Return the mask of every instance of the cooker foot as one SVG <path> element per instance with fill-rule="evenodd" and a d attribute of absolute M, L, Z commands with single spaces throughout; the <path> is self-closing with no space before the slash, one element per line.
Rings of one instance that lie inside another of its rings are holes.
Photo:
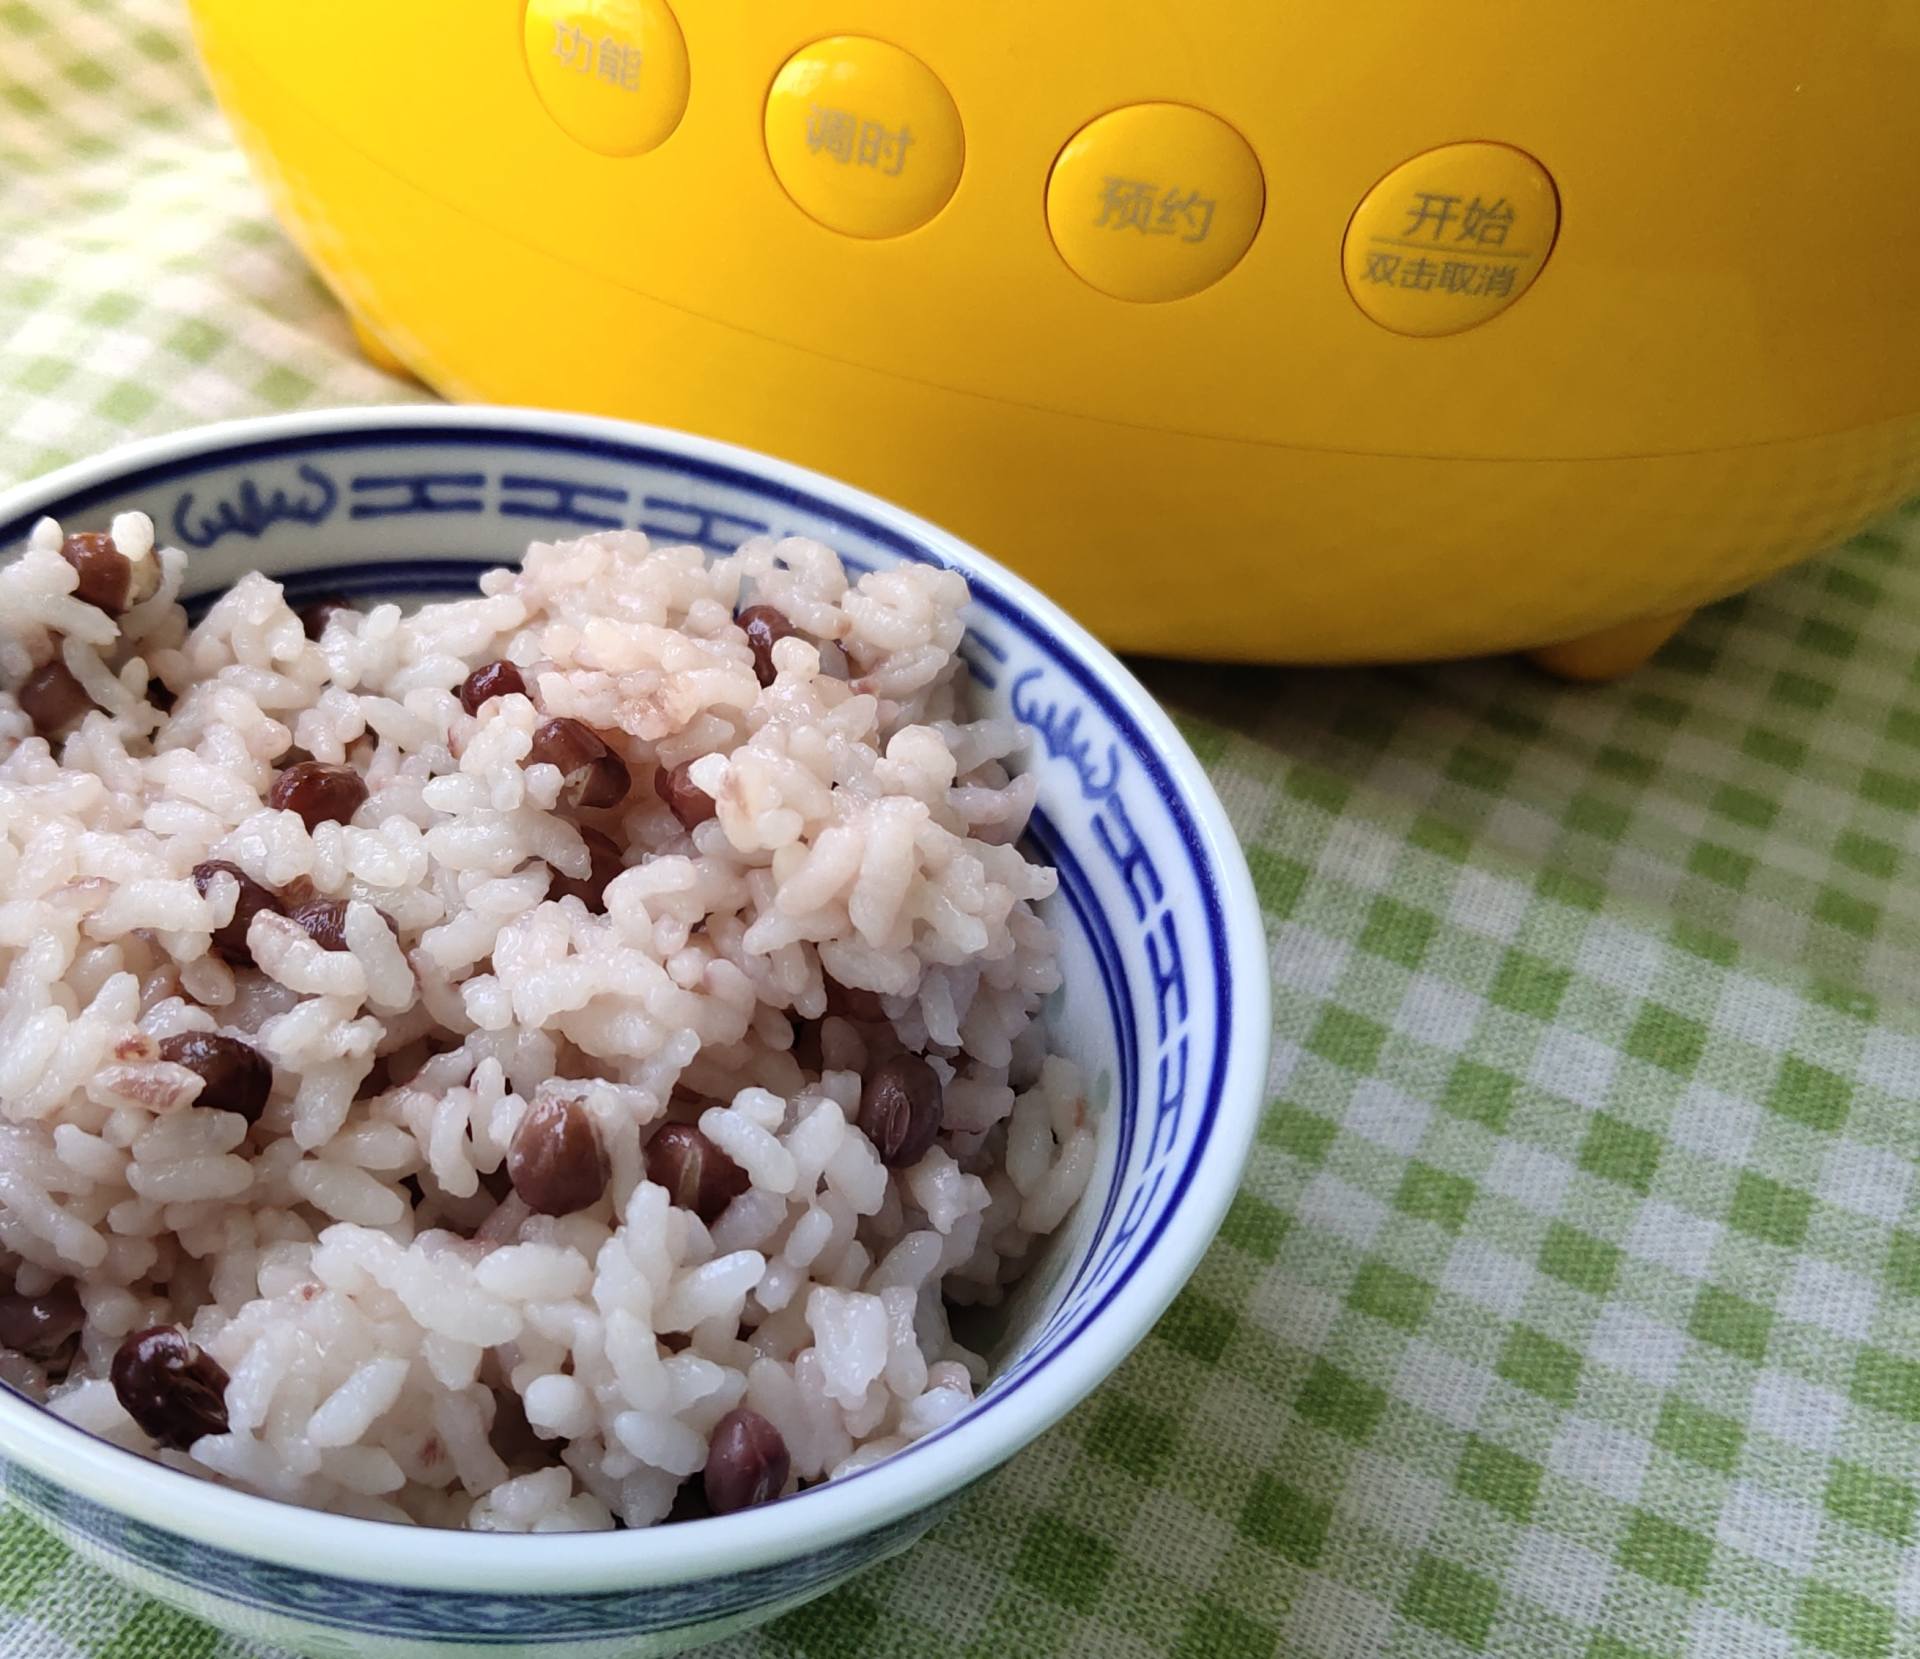
<path fill-rule="evenodd" d="M 373 366 L 388 374 L 411 380 L 416 378 L 413 373 L 371 328 L 356 316 L 350 318 L 353 333 L 362 353 Z"/>
<path fill-rule="evenodd" d="M 1694 614 L 1690 609 L 1621 624 L 1589 635 L 1541 647 L 1527 653 L 1528 659 L 1537 667 L 1558 678 L 1575 682 L 1596 683 L 1619 679 L 1643 666 Z"/>

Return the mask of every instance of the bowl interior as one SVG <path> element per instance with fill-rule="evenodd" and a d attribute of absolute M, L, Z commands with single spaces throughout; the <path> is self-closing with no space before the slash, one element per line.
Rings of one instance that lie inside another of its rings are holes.
<path fill-rule="evenodd" d="M 1054 1045 L 1083 1066 L 1099 1131 L 1099 1159 L 1089 1192 L 1005 1305 L 968 1329 L 989 1351 L 994 1381 L 974 1410 L 913 1449 L 821 1492 L 870 1483 L 889 1512 L 953 1489 L 1044 1428 L 1117 1363 L 1187 1276 L 1231 1195 L 1251 1132 L 1265 1043 L 1264 949 L 1240 857 L 1191 755 L 1131 677 L 1040 596 L 931 527 L 841 485 L 703 441 L 569 417 L 471 410 L 358 411 L 212 432 L 135 451 L 16 492 L 0 530 L 0 555 L 18 545 L 41 512 L 87 528 L 129 508 L 150 513 L 160 537 L 190 552 L 189 599 L 202 606 L 246 570 L 263 569 L 298 598 L 333 592 L 406 601 L 469 592 L 482 569 L 518 557 L 528 542 L 636 526 L 661 541 L 729 549 L 754 534 L 809 534 L 831 545 L 857 570 L 916 560 L 959 567 L 973 588 L 965 653 L 983 711 L 1011 712 L 1036 732 L 1024 763 L 1040 781 L 1030 847 L 1062 875 L 1047 918 L 1061 942 L 1066 980 L 1048 1013 Z M 0 1431 L 19 1402 L 0 1400 Z"/>

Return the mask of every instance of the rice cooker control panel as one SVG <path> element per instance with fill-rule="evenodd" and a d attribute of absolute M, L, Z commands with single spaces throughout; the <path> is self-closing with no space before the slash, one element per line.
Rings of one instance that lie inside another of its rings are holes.
<path fill-rule="evenodd" d="M 1181 103 L 1147 101 L 1107 111 L 1067 136 L 1051 163 L 1036 224 L 1074 275 L 1104 295 L 1136 304 L 1178 301 L 1208 289 L 1237 267 L 1261 230 L 1267 190 L 1259 158 L 1238 129 L 1220 115 Z M 1412 156 L 1373 186 L 1355 208 L 1337 253 L 1347 288 L 1358 309 L 1383 328 L 1414 338 L 1456 334 L 1497 316 L 1533 285 L 1552 251 L 1559 226 L 1559 198 L 1547 170 L 1524 151 L 1496 142 L 1460 142 Z M 868 241 L 906 235 L 946 209 L 965 170 L 966 138 L 958 106 L 932 67 L 896 44 L 844 34 L 807 45 L 773 72 L 763 114 L 765 152 L 773 174 L 797 209 L 831 231 Z M 672 134 L 686 108 L 691 77 L 685 40 L 666 0 L 526 0 L 523 36 L 529 78 L 548 114 L 574 141 L 605 156 L 638 156 Z"/>

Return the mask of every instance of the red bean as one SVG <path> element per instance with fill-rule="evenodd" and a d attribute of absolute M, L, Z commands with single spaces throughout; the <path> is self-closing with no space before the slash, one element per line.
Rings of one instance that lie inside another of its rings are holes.
<path fill-rule="evenodd" d="M 770 605 L 756 604 L 740 611 L 735 620 L 745 633 L 753 654 L 756 677 L 763 687 L 772 684 L 777 675 L 772 656 L 773 647 L 781 640 L 794 634 L 796 630 L 784 614 Z"/>
<path fill-rule="evenodd" d="M 533 1461 L 551 1462 L 566 1443 L 561 1439 L 543 1437 L 533 1429 L 526 1415 L 523 1398 L 509 1387 L 494 1391 L 495 1410 L 488 1437 L 492 1447 L 509 1464 Z"/>
<path fill-rule="evenodd" d="M 631 780 L 626 764 L 599 736 L 581 722 L 568 718 L 555 718 L 535 728 L 527 764 L 551 764 L 561 772 L 563 780 L 557 804 L 568 810 L 608 808 L 618 804 L 627 795 Z"/>
<path fill-rule="evenodd" d="M 919 1161 L 933 1143 L 942 1122 L 942 1098 L 939 1077 L 923 1058 L 903 1053 L 883 1063 L 865 1078 L 857 1123 L 872 1142 L 884 1165 L 894 1168 L 909 1167 Z"/>
<path fill-rule="evenodd" d="M 192 876 L 197 890 L 204 898 L 216 874 L 227 874 L 237 883 L 238 893 L 231 919 L 212 933 L 213 950 L 232 966 L 253 966 L 254 960 L 247 942 L 248 927 L 253 916 L 263 910 L 275 914 L 284 914 L 282 902 L 272 891 L 255 881 L 236 865 L 222 860 L 210 860 L 194 866 Z"/>
<path fill-rule="evenodd" d="M 660 1126 L 646 1145 L 645 1160 L 647 1179 L 667 1190 L 672 1204 L 694 1212 L 705 1223 L 712 1223 L 750 1184 L 748 1176 L 695 1125 L 672 1122 Z"/>
<path fill-rule="evenodd" d="M 315 899 L 299 905 L 291 914 L 291 918 L 304 930 L 313 941 L 327 951 L 344 952 L 349 948 L 344 931 L 347 907 L 347 901 L 336 899 Z"/>
<path fill-rule="evenodd" d="M 699 824 L 714 817 L 717 809 L 713 798 L 693 782 L 688 774 L 692 763 L 688 761 L 671 768 L 657 767 L 654 776 L 654 790 L 684 829 L 690 831 Z"/>
<path fill-rule="evenodd" d="M 110 534 L 105 532 L 82 532 L 66 536 L 60 554 L 78 575 L 74 596 L 116 617 L 126 609 L 133 586 L 133 568 L 131 562 L 118 548 Z"/>
<path fill-rule="evenodd" d="M 534 1102 L 523 1116 L 508 1148 L 507 1166 L 515 1193 L 536 1213 L 553 1216 L 566 1215 L 587 1208 L 603 1195 L 609 1175 L 609 1165 L 598 1130 L 589 1114 L 577 1100 L 550 1098 Z"/>
<path fill-rule="evenodd" d="M 19 704 L 41 736 L 54 740 L 66 736 L 96 705 L 58 655 L 32 673 L 22 685 L 17 695 Z"/>
<path fill-rule="evenodd" d="M 359 614 L 357 605 L 347 596 L 336 594 L 329 594 L 316 599 L 297 609 L 296 613 L 308 638 L 317 641 L 323 636 L 327 628 L 336 616 Z"/>
<path fill-rule="evenodd" d="M 111 1383 L 123 1408 L 158 1445 L 185 1451 L 204 1435 L 227 1433 L 229 1420 L 223 1394 L 229 1379 L 220 1365 L 192 1343 L 176 1326 L 158 1326 L 134 1333 L 123 1341 L 111 1362 Z"/>
<path fill-rule="evenodd" d="M 204 1085 L 194 1104 L 207 1109 L 237 1113 L 250 1123 L 258 1121 L 266 1107 L 273 1079 L 271 1065 L 257 1049 L 238 1039 L 223 1034 L 194 1031 L 167 1037 L 158 1044 L 161 1059 L 184 1067 L 201 1077 Z"/>
<path fill-rule="evenodd" d="M 514 664 L 503 659 L 494 661 L 474 670 L 463 683 L 458 694 L 463 709 L 470 716 L 478 714 L 481 707 L 492 698 L 525 693 L 526 689 L 522 674 Z"/>
<path fill-rule="evenodd" d="M 829 1014 L 850 1020 L 866 1023 L 883 1022 L 886 1018 L 878 993 L 864 988 L 844 985 L 830 976 L 825 976 L 826 1009 Z"/>
<path fill-rule="evenodd" d="M 824 1067 L 821 1021 L 790 1017 L 794 1035 L 791 1051 L 792 1057 L 806 1074 L 819 1075 Z"/>
<path fill-rule="evenodd" d="M 567 876 L 554 869 L 550 882 L 549 896 L 556 899 L 568 896 L 577 897 L 591 912 L 604 913 L 606 888 L 625 868 L 623 853 L 613 839 L 590 827 L 582 827 L 580 831 L 590 859 L 590 872 L 585 879 Z"/>
<path fill-rule="evenodd" d="M 299 925 L 313 941 L 328 951 L 345 951 L 350 949 L 345 932 L 346 920 L 349 901 L 342 899 L 312 898 L 298 904 L 290 913 L 291 919 Z M 377 912 L 397 941 L 400 932 L 392 917 L 382 910 Z"/>
<path fill-rule="evenodd" d="M 783 1438 L 771 1422 L 748 1408 L 737 1408 L 721 1419 L 712 1432 L 704 1474 L 704 1486 L 709 1508 L 716 1514 L 727 1514 L 778 1498 L 790 1474 L 791 1458 Z"/>
<path fill-rule="evenodd" d="M 323 821 L 348 822 L 368 797 L 368 786 L 359 773 L 347 766 L 306 759 L 284 769 L 276 778 L 267 798 L 272 808 L 295 811 L 312 833 Z"/>
<path fill-rule="evenodd" d="M 677 1489 L 674 1502 L 663 1524 L 672 1524 L 710 1517 L 713 1513 L 706 1499 L 703 1476 L 697 1475 L 683 1481 Z"/>
<path fill-rule="evenodd" d="M 12 1291 L 0 1297 L 0 1346 L 44 1364 L 61 1356 L 79 1337 L 84 1321 L 84 1311 L 74 1281 L 63 1279 L 34 1297 Z"/>

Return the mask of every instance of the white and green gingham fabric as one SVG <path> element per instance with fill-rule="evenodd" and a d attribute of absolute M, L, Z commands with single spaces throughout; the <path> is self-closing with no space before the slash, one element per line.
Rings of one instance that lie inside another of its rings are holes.
<path fill-rule="evenodd" d="M 802 1612 L 715 1651 L 735 1659 L 1007 1659 L 1491 1654 L 1517 1659 L 1920 1654 L 1920 1110 L 1920 511 L 1910 508 L 1820 561 L 1702 615 L 1646 672 L 1611 690 L 1560 690 L 1512 663 L 1337 674 L 1151 667 L 1242 832 L 1267 920 L 1278 996 L 1271 1094 L 1245 1186 L 1193 1285 L 1118 1376 L 909 1554 Z M 421 397 L 359 359 L 344 321 L 272 225 L 202 92 L 177 0 L 0 0 L 0 481 L 10 482 L 132 435 L 269 409 Z M 0 1657 L 193 1659 L 247 1650 L 100 1577 L 17 1513 L 0 1511 Z"/>

